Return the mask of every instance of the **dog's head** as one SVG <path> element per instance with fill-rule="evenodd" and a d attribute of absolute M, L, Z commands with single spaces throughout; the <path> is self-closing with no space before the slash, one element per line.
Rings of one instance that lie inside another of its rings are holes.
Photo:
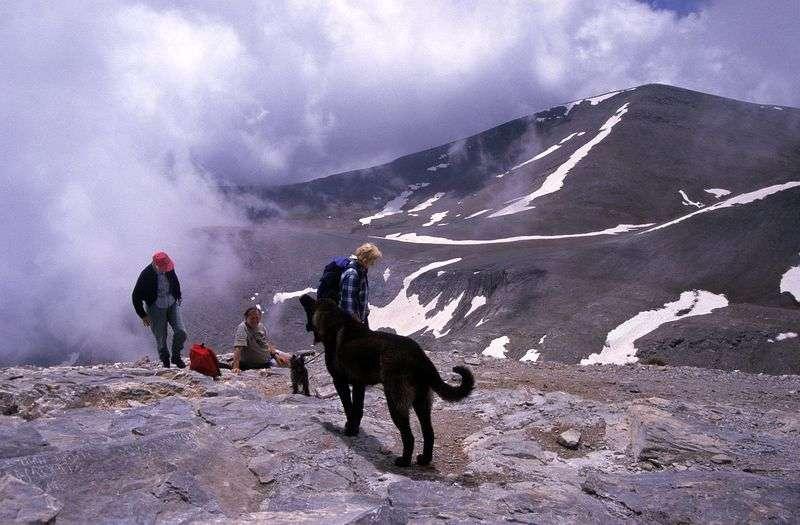
<path fill-rule="evenodd" d="M 300 353 L 296 354 L 292 354 L 290 361 L 290 367 L 293 369 L 300 370 L 305 367 L 305 354 Z"/>
<path fill-rule="evenodd" d="M 305 311 L 307 317 L 306 330 L 314 333 L 314 344 L 325 339 L 326 334 L 335 333 L 347 317 L 331 299 L 325 299 L 318 301 L 307 294 L 303 294 L 299 299 Z"/>

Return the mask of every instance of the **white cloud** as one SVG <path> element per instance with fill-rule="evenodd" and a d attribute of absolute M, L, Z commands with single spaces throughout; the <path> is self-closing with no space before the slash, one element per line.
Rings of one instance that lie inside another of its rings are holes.
<path fill-rule="evenodd" d="M 97 38 L 83 47 L 91 53 L 105 50 L 113 67 L 107 72 L 117 85 L 115 103 L 137 108 L 137 117 L 189 142 L 210 172 L 227 179 L 275 181 L 310 177 L 382 161 L 456 139 L 555 104 L 647 82 L 662 82 L 766 103 L 800 105 L 796 89 L 800 59 L 789 6 L 777 5 L 769 11 L 740 0 L 710 3 L 699 12 L 682 17 L 633 0 L 574 0 L 567 2 L 431 2 L 388 0 L 374 2 L 299 0 L 278 2 L 198 3 L 164 9 L 159 0 L 139 4 L 121 0 L 81 14 L 79 22 L 42 22 L 36 35 L 56 31 L 59 23 L 74 33 L 88 28 Z"/>

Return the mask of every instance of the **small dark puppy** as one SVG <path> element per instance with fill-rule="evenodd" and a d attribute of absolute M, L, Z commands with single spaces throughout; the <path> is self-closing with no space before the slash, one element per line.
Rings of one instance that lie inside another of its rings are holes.
<path fill-rule="evenodd" d="M 292 383 L 292 393 L 295 394 L 299 393 L 300 388 L 302 385 L 303 394 L 310 397 L 308 371 L 305 365 L 305 357 L 308 353 L 304 352 L 304 353 L 293 354 L 290 359 L 290 375 Z"/>

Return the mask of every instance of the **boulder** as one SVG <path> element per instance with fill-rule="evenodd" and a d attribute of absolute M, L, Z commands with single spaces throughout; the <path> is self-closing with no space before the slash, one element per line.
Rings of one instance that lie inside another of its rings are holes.
<path fill-rule="evenodd" d="M 557 438 L 557 442 L 561 445 L 567 448 L 574 449 L 578 448 L 581 438 L 581 432 L 574 429 L 570 429 L 561 433 Z"/>
<path fill-rule="evenodd" d="M 647 461 L 662 466 L 691 459 L 710 459 L 713 455 L 724 453 L 726 444 L 723 440 L 697 425 L 690 424 L 674 417 L 669 412 L 645 405 L 634 405 L 629 412 L 630 438 L 630 449 L 633 456 L 637 461 Z"/>

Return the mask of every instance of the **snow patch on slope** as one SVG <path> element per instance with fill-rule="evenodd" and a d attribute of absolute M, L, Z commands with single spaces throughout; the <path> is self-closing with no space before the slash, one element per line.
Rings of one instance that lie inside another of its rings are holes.
<path fill-rule="evenodd" d="M 600 353 L 594 353 L 581 361 L 580 365 L 603 364 L 616 364 L 620 365 L 637 361 L 635 341 L 653 331 L 662 325 L 688 317 L 708 314 L 717 309 L 728 306 L 728 299 L 723 295 L 701 290 L 693 290 L 682 293 L 677 301 L 665 304 L 660 309 L 641 312 L 610 332 L 607 336 L 604 347 Z"/>
<path fill-rule="evenodd" d="M 540 354 L 539 349 L 533 348 L 528 350 L 524 356 L 520 360 L 520 362 L 535 362 L 539 360 Z M 539 339 L 538 345 L 541 346 L 545 339 L 546 339 L 547 335 L 545 334 Z"/>
<path fill-rule="evenodd" d="M 445 193 L 436 193 L 436 194 L 420 204 L 413 208 L 409 210 L 408 209 L 409 213 L 414 212 L 418 212 L 424 210 L 428 208 L 445 195 Z"/>
<path fill-rule="evenodd" d="M 486 209 L 479 211 L 468 216 L 464 219 L 470 219 L 481 215 L 490 211 L 490 209 Z"/>
<path fill-rule="evenodd" d="M 430 226 L 444 219 L 444 218 L 448 213 L 448 211 L 443 211 L 445 212 L 440 212 L 432 214 L 429 221 L 428 222 L 423 224 L 424 227 Z"/>
<path fill-rule="evenodd" d="M 729 195 L 731 192 L 730 190 L 719 188 L 708 188 L 710 189 L 705 189 L 704 191 L 713 195 L 717 199 L 723 196 Z"/>
<path fill-rule="evenodd" d="M 625 103 L 602 125 L 598 134 L 579 148 L 563 163 L 552 173 L 546 178 L 541 187 L 531 194 L 518 198 L 513 203 L 488 216 L 497 217 L 513 214 L 532 209 L 531 202 L 539 197 L 553 193 L 561 189 L 567 175 L 589 152 L 595 146 L 608 136 L 615 125 L 621 121 L 622 117 L 628 110 L 629 103 Z"/>
<path fill-rule="evenodd" d="M 505 354 L 507 350 L 505 347 L 510 341 L 509 336 L 502 336 L 493 340 L 492 340 L 488 347 L 482 351 L 482 355 L 483 355 L 499 359 L 505 359 L 506 355 Z"/>
<path fill-rule="evenodd" d="M 602 235 L 611 235 L 628 232 L 640 228 L 644 228 L 652 226 L 653 222 L 646 224 L 636 225 L 620 224 L 615 227 L 600 231 L 589 232 L 573 234 L 555 235 L 532 235 L 493 239 L 477 240 L 458 240 L 441 237 L 421 235 L 412 232 L 404 234 L 398 233 L 390 234 L 380 238 L 401 242 L 423 244 L 454 245 L 473 245 L 496 244 L 537 240 L 551 240 L 586 237 Z"/>
<path fill-rule="evenodd" d="M 441 163 L 434 166 L 428 167 L 427 170 L 428 171 L 434 172 L 440 169 L 443 169 L 448 167 L 451 165 L 448 163 Z"/>
<path fill-rule="evenodd" d="M 581 104 L 582 102 L 589 101 L 592 106 L 596 105 L 600 103 L 621 93 L 630 90 L 622 90 L 618 91 L 611 92 L 586 99 L 582 99 L 565 104 L 567 109 L 563 116 L 568 115 L 571 110 L 577 105 Z"/>
<path fill-rule="evenodd" d="M 800 186 L 800 181 L 791 181 L 785 183 L 771 186 L 733 197 L 670 221 L 639 233 L 642 234 L 662 229 L 673 225 L 688 219 L 699 214 L 743 204 L 747 204 L 762 199 L 779 192 Z"/>
<path fill-rule="evenodd" d="M 408 201 L 413 192 L 430 185 L 430 183 L 417 183 L 408 186 L 408 190 L 402 192 L 400 195 L 389 201 L 381 211 L 373 215 L 359 219 L 359 222 L 363 225 L 369 225 L 374 220 L 400 213 L 402 212 L 402 208 Z"/>
<path fill-rule="evenodd" d="M 437 307 L 441 293 L 428 303 L 424 305 L 420 302 L 418 294 L 408 295 L 408 290 L 414 280 L 421 275 L 429 271 L 461 261 L 461 257 L 444 261 L 434 262 L 424 266 L 403 279 L 403 286 L 397 296 L 387 305 L 380 307 L 370 305 L 370 324 L 374 329 L 383 328 L 393 328 L 397 334 L 407 336 L 421 331 L 426 332 L 431 330 L 436 338 L 447 334 L 441 330 L 451 320 L 454 312 L 464 294 L 445 305 L 441 311 L 428 319 L 428 315 Z"/>
<path fill-rule="evenodd" d="M 527 160 L 519 164 L 512 167 L 509 171 L 513 171 L 526 165 L 532 162 L 542 158 L 551 153 L 562 147 L 558 144 L 555 145 L 551 146 L 530 159 Z"/>
<path fill-rule="evenodd" d="M 694 206 L 698 208 L 703 208 L 704 206 L 705 205 L 699 202 L 692 201 L 688 196 L 684 190 L 679 190 L 679 194 L 680 194 L 683 200 L 682 199 L 682 204 L 685 206 Z"/>
<path fill-rule="evenodd" d="M 572 133 L 560 141 L 559 144 L 564 144 L 564 143 L 569 141 L 579 133 L 575 132 L 573 133 Z"/>
<path fill-rule="evenodd" d="M 486 304 L 487 301 L 485 296 L 476 296 L 472 298 L 470 308 L 464 317 L 468 317 L 472 313 L 480 307 Z"/>
<path fill-rule="evenodd" d="M 779 341 L 790 339 L 799 337 L 798 336 L 798 334 L 794 332 L 783 332 L 785 333 L 780 333 L 776 335 L 774 339 L 771 338 L 767 340 L 767 342 L 772 343 Z"/>
<path fill-rule="evenodd" d="M 794 266 L 785 272 L 782 277 L 780 283 L 780 293 L 788 292 L 794 297 L 796 301 L 800 301 L 800 266 Z"/>

